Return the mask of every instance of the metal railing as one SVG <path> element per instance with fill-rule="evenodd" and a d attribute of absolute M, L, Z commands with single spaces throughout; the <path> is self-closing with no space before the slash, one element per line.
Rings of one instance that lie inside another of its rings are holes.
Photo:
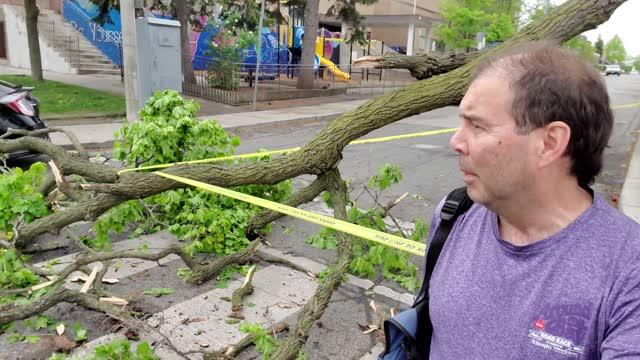
<path fill-rule="evenodd" d="M 44 38 L 49 45 L 69 62 L 74 67 L 78 68 L 80 63 L 80 38 L 78 34 L 71 33 L 58 22 L 53 19 L 38 16 L 38 32 L 40 36 Z"/>
<path fill-rule="evenodd" d="M 74 67 L 78 67 L 80 60 L 80 38 L 78 34 L 71 32 L 67 29 L 59 22 L 41 14 L 38 18 L 38 31 L 39 37 L 43 38 L 49 46 L 50 46 Z M 17 7 L 17 15 L 21 17 L 26 21 L 26 16 L 24 7 Z M 14 1 L 12 0 L 0 0 L 1 1 Z"/>
<path fill-rule="evenodd" d="M 185 75 L 182 88 L 185 94 L 233 105 L 251 104 L 253 97 L 253 90 L 256 78 L 258 81 L 257 102 L 262 102 L 352 94 L 382 94 L 410 84 L 416 81 L 407 76 L 396 76 L 394 72 L 383 70 L 355 68 L 348 66 L 342 66 L 331 68 L 320 66 L 313 69 L 314 74 L 313 85 L 307 89 L 297 89 L 298 78 L 302 71 L 312 69 L 308 66 L 285 64 L 269 64 L 256 73 L 255 64 L 249 64 L 225 62 L 207 59 L 208 70 L 196 70 L 191 81 Z"/>

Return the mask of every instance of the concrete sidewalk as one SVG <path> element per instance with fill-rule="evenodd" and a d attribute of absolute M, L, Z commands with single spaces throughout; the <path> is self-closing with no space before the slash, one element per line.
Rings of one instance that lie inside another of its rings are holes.
<path fill-rule="evenodd" d="M 198 120 L 215 119 L 226 131 L 232 131 L 244 128 L 250 128 L 269 125 L 282 125 L 286 124 L 291 126 L 317 122 L 327 122 L 346 112 L 354 109 L 368 100 L 354 100 L 349 101 L 310 106 L 252 112 L 247 112 L 213 116 L 200 116 Z M 101 151 L 108 150 L 113 146 L 115 130 L 122 126 L 121 122 L 74 125 L 60 125 L 64 129 L 72 131 L 88 149 Z M 62 133 L 51 133 L 51 139 L 54 144 L 69 147 L 72 142 Z M 57 126 L 54 122 L 50 122 L 49 126 Z"/>
<path fill-rule="evenodd" d="M 640 223 L 640 135 L 637 131 L 636 133 L 636 140 L 632 152 L 624 184 L 621 192 L 619 209 L 625 214 Z"/>

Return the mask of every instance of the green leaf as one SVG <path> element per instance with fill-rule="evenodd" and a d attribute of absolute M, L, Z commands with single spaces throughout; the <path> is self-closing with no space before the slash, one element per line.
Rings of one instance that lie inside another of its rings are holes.
<path fill-rule="evenodd" d="M 33 344 L 37 343 L 40 339 L 40 337 L 39 336 L 31 335 L 26 337 L 25 339 L 28 343 Z"/>
<path fill-rule="evenodd" d="M 153 356 L 153 352 L 152 352 L 151 348 L 147 342 L 142 342 L 137 346 L 136 350 L 136 354 L 140 357 L 144 358 Z"/>
<path fill-rule="evenodd" d="M 73 323 L 75 324 L 71 327 L 75 335 L 74 339 L 76 342 L 80 342 L 88 339 L 87 338 L 88 333 L 87 329 L 83 328 L 80 323 Z"/>
<path fill-rule="evenodd" d="M 287 227 L 282 231 L 283 235 L 288 235 L 296 231 L 292 228 Z"/>
<path fill-rule="evenodd" d="M 44 315 L 37 315 L 34 321 L 33 322 L 33 328 L 34 330 L 38 330 L 46 328 L 53 323 L 52 319 Z"/>
<path fill-rule="evenodd" d="M 11 343 L 21 342 L 25 340 L 25 338 L 22 334 L 15 332 L 8 335 L 7 340 L 10 344 Z"/>
<path fill-rule="evenodd" d="M 146 295 L 150 295 L 159 297 L 163 295 L 167 295 L 172 294 L 176 291 L 175 290 L 171 288 L 167 288 L 161 287 L 159 288 L 152 288 L 144 291 L 145 296 Z"/>

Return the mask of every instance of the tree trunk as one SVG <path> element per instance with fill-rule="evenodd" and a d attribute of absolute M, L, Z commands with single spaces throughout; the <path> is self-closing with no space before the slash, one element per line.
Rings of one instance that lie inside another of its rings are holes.
<path fill-rule="evenodd" d="M 314 71 L 315 51 L 319 17 L 319 0 L 307 0 L 306 2 L 304 16 L 304 33 L 301 64 L 302 65 L 297 84 L 297 89 L 312 89 L 314 84 Z"/>
<path fill-rule="evenodd" d="M 44 81 L 42 69 L 41 56 L 39 42 L 38 27 L 38 23 L 39 10 L 36 3 L 36 0 L 25 0 L 26 24 L 30 61 L 32 78 L 37 82 L 42 82 Z"/>
<path fill-rule="evenodd" d="M 357 59 L 353 62 L 353 66 L 372 67 L 379 69 L 408 69 L 411 75 L 416 79 L 421 80 L 429 78 L 433 76 L 446 73 L 463 65 L 478 55 L 478 51 L 473 53 L 463 53 L 459 54 L 453 53 L 443 55 L 437 54 L 424 54 L 412 56 L 407 56 L 395 53 L 388 53 L 381 56 L 365 56 Z"/>
<path fill-rule="evenodd" d="M 189 19 L 189 8 L 186 0 L 184 1 L 176 1 L 175 7 L 177 20 L 179 21 L 180 25 L 181 62 L 182 75 L 184 83 L 195 83 L 195 77 L 192 62 L 192 57 L 188 31 L 190 26 Z"/>

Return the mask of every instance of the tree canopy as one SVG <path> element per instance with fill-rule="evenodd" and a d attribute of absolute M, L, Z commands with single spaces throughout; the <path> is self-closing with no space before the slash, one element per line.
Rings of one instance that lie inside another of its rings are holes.
<path fill-rule="evenodd" d="M 605 55 L 608 62 L 613 63 L 619 63 L 625 61 L 627 54 L 623 43 L 620 37 L 616 34 L 613 38 L 606 43 L 605 48 Z"/>
<path fill-rule="evenodd" d="M 477 46 L 477 33 L 486 32 L 486 42 L 502 41 L 510 37 L 516 30 L 516 25 L 521 6 L 521 1 L 504 1 L 492 0 L 488 1 L 470 0 L 446 0 L 441 3 L 441 15 L 444 22 L 436 27 L 436 35 L 445 45 L 454 50 L 464 49 L 468 50 Z"/>

